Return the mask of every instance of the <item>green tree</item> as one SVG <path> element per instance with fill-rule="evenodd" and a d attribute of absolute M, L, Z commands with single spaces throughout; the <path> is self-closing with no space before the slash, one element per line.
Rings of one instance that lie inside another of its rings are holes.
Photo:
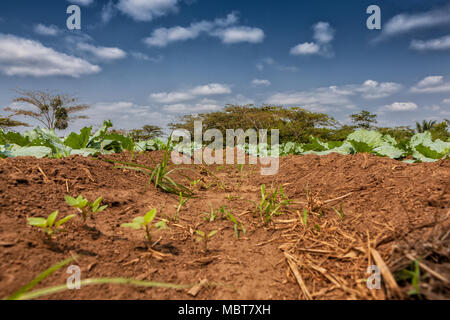
<path fill-rule="evenodd" d="M 176 123 L 169 124 L 170 129 L 184 129 L 188 131 L 193 135 L 195 121 L 202 121 L 203 130 L 214 129 L 220 130 L 225 137 L 226 129 L 242 129 L 244 130 L 253 129 L 257 131 L 260 129 L 279 129 L 280 133 L 280 142 L 295 141 L 307 143 L 310 135 L 321 137 L 325 137 L 329 135 L 333 128 L 337 127 L 337 122 L 332 118 L 325 114 L 311 112 L 298 107 L 284 108 L 280 106 L 272 106 L 266 105 L 259 107 L 252 105 L 241 106 L 237 105 L 226 105 L 223 111 L 193 115 L 185 115 Z"/>
<path fill-rule="evenodd" d="M 28 127 L 29 125 L 26 123 L 20 121 L 16 121 L 11 119 L 7 117 L 6 118 L 0 117 L 0 129 L 5 130 L 7 130 L 13 127 L 17 127 L 22 126 Z"/>
<path fill-rule="evenodd" d="M 450 123 L 447 119 L 442 122 L 438 123 L 437 123 L 430 129 L 432 136 L 433 140 L 438 139 L 442 140 L 443 141 L 448 141 L 450 138 L 450 134 L 448 129 L 450 124 Z"/>
<path fill-rule="evenodd" d="M 88 105 L 77 104 L 77 99 L 69 95 L 55 95 L 48 92 L 40 91 L 35 91 L 17 90 L 17 92 L 20 96 L 14 99 L 13 102 L 18 103 L 23 103 L 33 108 L 33 111 L 25 107 L 13 108 L 9 107 L 4 110 L 12 113 L 12 116 L 21 116 L 33 118 L 43 125 L 48 129 L 53 130 L 57 129 L 62 130 L 66 129 L 71 121 L 78 119 L 86 119 L 86 116 L 74 116 L 72 115 L 88 108 Z"/>
<path fill-rule="evenodd" d="M 163 135 L 163 131 L 162 130 L 159 126 L 151 125 L 146 125 L 141 128 L 142 129 L 137 129 L 131 130 L 129 134 L 134 141 L 141 141 L 153 139 L 155 138 Z"/>
<path fill-rule="evenodd" d="M 350 117 L 353 124 L 358 128 L 369 129 L 373 128 L 373 124 L 377 124 L 377 115 L 375 114 L 371 114 L 369 111 L 363 110 L 361 112 L 356 114 L 352 114 Z"/>
<path fill-rule="evenodd" d="M 399 126 L 393 128 L 387 127 L 383 127 L 377 128 L 377 131 L 384 135 L 389 135 L 396 139 L 398 141 L 405 141 L 410 139 L 414 134 L 414 130 L 412 129 L 408 126 Z"/>
<path fill-rule="evenodd" d="M 424 120 L 423 119 L 422 123 L 418 122 L 416 122 L 416 130 L 418 133 L 422 133 L 426 131 L 430 131 L 435 126 L 437 121 L 433 120 L 428 120 L 430 121 Z"/>

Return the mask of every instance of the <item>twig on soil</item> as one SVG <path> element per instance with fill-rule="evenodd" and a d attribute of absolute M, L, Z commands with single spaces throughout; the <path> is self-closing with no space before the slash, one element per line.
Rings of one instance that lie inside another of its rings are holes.
<path fill-rule="evenodd" d="M 51 182 L 47 176 L 42 169 L 43 168 L 40 168 L 39 166 L 37 167 L 40 172 L 42 175 L 45 183 L 49 183 Z"/>
<path fill-rule="evenodd" d="M 83 168 L 83 169 L 87 174 L 89 179 L 93 182 L 95 182 L 95 181 L 90 172 L 87 168 Z"/>
<path fill-rule="evenodd" d="M 196 297 L 202 288 L 207 285 L 208 282 L 207 279 L 204 279 L 200 281 L 201 282 L 197 284 L 190 289 L 187 293 L 192 296 L 195 297 Z"/>
<path fill-rule="evenodd" d="M 298 270 L 298 265 L 294 262 L 294 258 L 290 255 L 288 253 L 284 252 L 287 261 L 289 266 L 295 277 L 303 293 L 303 294 L 307 300 L 311 300 L 312 298 L 300 274 Z"/>
<path fill-rule="evenodd" d="M 280 238 L 277 237 L 275 237 L 267 241 L 256 244 L 256 246 L 262 246 L 270 243 Z"/>
<path fill-rule="evenodd" d="M 352 192 L 351 192 L 347 194 L 333 199 L 331 199 L 324 201 L 324 205 L 325 204 L 339 200 L 340 200 L 349 196 L 354 193 Z"/>
<path fill-rule="evenodd" d="M 380 270 L 380 272 L 384 279 L 386 284 L 386 287 L 390 290 L 393 295 L 399 298 L 402 298 L 402 293 L 398 285 L 388 267 L 377 250 L 373 248 L 372 247 L 370 252 L 376 264 Z"/>

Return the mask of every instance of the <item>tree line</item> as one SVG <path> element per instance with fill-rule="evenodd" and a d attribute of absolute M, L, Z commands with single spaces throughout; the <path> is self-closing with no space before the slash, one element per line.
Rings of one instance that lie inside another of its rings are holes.
<path fill-rule="evenodd" d="M 185 129 L 194 135 L 194 121 L 202 121 L 204 130 L 213 129 L 219 129 L 225 135 L 227 129 L 256 129 L 278 129 L 280 133 L 280 142 L 291 142 L 308 143 L 311 136 L 317 137 L 324 141 L 343 141 L 351 133 L 359 128 L 376 130 L 383 134 L 388 134 L 399 140 L 408 140 L 417 132 L 431 131 L 433 139 L 440 139 L 446 142 L 450 137 L 449 128 L 450 122 L 447 118 L 441 122 L 424 120 L 415 124 L 415 129 L 408 126 L 388 127 L 377 127 L 377 115 L 366 110 L 350 115 L 351 125 L 341 124 L 332 117 L 324 113 L 312 112 L 299 107 L 288 107 L 265 105 L 259 107 L 252 105 L 226 105 L 222 111 L 184 115 L 177 122 L 168 124 L 170 130 Z M 11 113 L 8 117 L 0 117 L 0 128 L 7 130 L 20 126 L 29 126 L 25 122 L 14 120 L 13 117 L 21 116 L 34 119 L 46 128 L 52 130 L 63 130 L 68 128 L 71 122 L 81 119 L 86 119 L 86 115 L 79 115 L 89 107 L 83 104 L 79 104 L 77 98 L 67 94 L 63 95 L 40 91 L 33 91 L 17 90 L 18 96 L 12 101 L 19 106 L 15 108 L 9 107 L 4 110 Z M 130 136 L 136 141 L 151 139 L 163 135 L 163 129 L 159 126 L 150 124 L 134 130 L 112 130 L 115 132 Z"/>

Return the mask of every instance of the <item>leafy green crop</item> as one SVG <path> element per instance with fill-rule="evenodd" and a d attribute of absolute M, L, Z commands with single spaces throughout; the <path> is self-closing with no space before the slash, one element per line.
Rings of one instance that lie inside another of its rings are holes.
<path fill-rule="evenodd" d="M 120 226 L 126 228 L 131 228 L 137 230 L 143 229 L 145 232 L 145 237 L 148 243 L 148 248 L 150 249 L 152 245 L 151 229 L 166 229 L 167 227 L 163 219 L 160 222 L 153 224 L 152 223 L 156 216 L 157 211 L 156 209 L 152 209 L 143 216 L 135 217 L 131 223 L 125 223 Z"/>
<path fill-rule="evenodd" d="M 98 213 L 104 210 L 108 207 L 107 205 L 101 206 L 100 205 L 102 201 L 102 197 L 97 198 L 94 202 L 90 202 L 85 198 L 81 195 L 80 195 L 76 198 L 74 198 L 69 196 L 65 196 L 66 203 L 67 203 L 71 206 L 77 209 L 81 216 L 84 222 L 85 222 L 92 212 L 93 213 Z"/>
<path fill-rule="evenodd" d="M 140 167 L 133 164 L 122 163 L 132 167 L 136 170 L 145 170 L 152 178 L 153 183 L 167 192 L 178 194 L 180 190 L 186 195 L 188 191 L 178 185 L 174 185 L 169 177 L 168 162 L 168 154 L 171 149 L 191 156 L 195 150 L 202 149 L 202 145 L 195 142 L 173 144 L 170 139 L 166 142 L 159 139 L 153 139 L 146 141 L 133 142 L 132 137 L 108 132 L 112 125 L 111 121 L 105 121 L 100 129 L 92 134 L 92 126 L 81 129 L 79 133 L 71 133 L 65 138 L 58 137 L 54 131 L 38 128 L 26 132 L 22 134 L 11 132 L 6 133 L 0 129 L 0 158 L 8 157 L 31 156 L 40 158 L 47 157 L 61 158 L 72 155 L 91 156 L 121 152 L 127 150 L 133 152 L 133 160 L 135 151 L 142 152 L 147 151 L 162 150 L 166 151 L 163 161 L 154 168 Z M 249 154 L 256 156 L 272 155 L 272 156 L 293 154 L 300 155 L 307 154 L 326 155 L 332 153 L 346 154 L 367 153 L 402 160 L 411 155 L 415 160 L 409 159 L 405 162 L 430 162 L 449 157 L 450 151 L 450 141 L 433 140 L 430 131 L 415 134 L 410 140 L 397 141 L 389 135 L 383 135 L 377 131 L 361 129 L 350 133 L 344 141 L 322 141 L 316 137 L 311 136 L 309 143 L 286 142 L 279 145 L 278 154 L 275 147 L 267 152 L 268 144 L 262 144 L 253 146 L 246 143 L 242 148 Z M 238 166 L 239 171 L 243 168 Z"/>
<path fill-rule="evenodd" d="M 60 220 L 56 221 L 59 211 L 55 211 L 46 218 L 38 217 L 31 217 L 27 219 L 29 225 L 40 228 L 47 236 L 49 241 L 51 241 L 53 234 L 57 233 L 62 231 L 61 226 L 70 220 L 74 217 L 74 215 L 70 215 Z"/>

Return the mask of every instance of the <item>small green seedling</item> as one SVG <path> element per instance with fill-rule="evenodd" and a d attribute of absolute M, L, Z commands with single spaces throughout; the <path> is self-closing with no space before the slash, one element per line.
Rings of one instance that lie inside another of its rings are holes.
<path fill-rule="evenodd" d="M 332 208 L 338 215 L 342 220 L 344 217 L 343 206 L 341 202 L 339 210 L 335 209 L 337 208 L 332 207 Z"/>
<path fill-rule="evenodd" d="M 306 225 L 307 227 L 308 221 L 308 212 L 306 208 L 304 208 L 303 211 L 302 221 L 305 227 Z"/>
<path fill-rule="evenodd" d="M 181 191 L 179 194 L 179 203 L 177 207 L 176 214 L 176 215 L 174 219 L 176 221 L 178 221 L 179 214 L 182 208 L 187 202 L 190 198 L 183 198 L 183 195 Z"/>
<path fill-rule="evenodd" d="M 261 187 L 261 200 L 259 204 L 257 204 L 254 202 L 260 215 L 263 219 L 266 226 L 271 221 L 274 215 L 280 215 L 280 209 L 283 207 L 287 207 L 290 203 L 290 201 L 285 194 L 281 184 L 280 183 L 279 189 L 276 189 L 270 193 L 266 193 L 266 186 L 263 184 Z"/>
<path fill-rule="evenodd" d="M 409 290 L 408 293 L 410 295 L 414 295 L 421 299 L 422 297 L 420 293 L 420 268 L 419 261 L 417 260 L 413 260 L 415 261 L 412 261 L 410 269 L 404 269 L 400 271 L 397 275 L 397 281 L 411 281 L 411 282 L 413 289 Z"/>
<path fill-rule="evenodd" d="M 87 217 L 92 213 L 98 213 L 104 210 L 108 207 L 107 205 L 101 206 L 100 207 L 101 200 L 102 202 L 102 197 L 100 197 L 93 202 L 92 203 L 90 202 L 81 195 L 80 195 L 76 198 L 74 198 L 69 196 L 65 196 L 66 203 L 75 208 L 76 208 L 81 215 L 83 221 L 86 221 Z"/>
<path fill-rule="evenodd" d="M 161 189 L 165 192 L 174 194 L 178 195 L 181 191 L 185 196 L 192 196 L 192 191 L 188 188 L 176 182 L 170 178 L 170 174 L 177 170 L 181 170 L 184 168 L 178 168 L 170 169 L 170 164 L 169 162 L 171 154 L 172 140 L 172 135 L 170 135 L 167 143 L 164 149 L 164 154 L 162 159 L 160 163 L 155 164 L 153 168 L 146 166 L 129 162 L 113 161 L 111 162 L 121 164 L 120 166 L 116 166 L 115 168 L 122 169 L 133 170 L 138 171 L 150 176 L 148 184 L 152 184 L 157 188 Z"/>
<path fill-rule="evenodd" d="M 230 194 L 226 194 L 228 195 L 226 196 L 229 201 L 232 201 L 237 200 L 241 197 L 237 196 L 234 196 Z"/>
<path fill-rule="evenodd" d="M 223 209 L 226 213 L 226 218 L 234 224 L 234 230 L 236 238 L 239 239 L 240 233 L 241 231 L 244 235 L 245 236 L 246 234 L 246 230 L 244 224 L 236 219 L 229 210 L 228 210 L 224 207 L 222 207 Z"/>
<path fill-rule="evenodd" d="M 210 210 L 211 208 L 209 215 L 207 212 L 206 214 L 203 218 L 206 220 L 204 221 L 213 222 L 217 217 L 217 216 L 211 203 L 209 204 L 210 206 Z"/>
<path fill-rule="evenodd" d="M 199 184 L 201 181 L 201 179 L 197 179 L 199 180 L 193 180 L 190 182 L 191 186 L 195 186 Z"/>
<path fill-rule="evenodd" d="M 214 230 L 208 233 L 204 232 L 205 231 L 196 230 L 195 232 L 198 236 L 196 239 L 197 242 L 203 242 L 204 246 L 204 252 L 207 252 L 208 250 L 208 243 L 212 237 L 214 237 L 217 233 L 219 231 L 215 230 Z"/>
<path fill-rule="evenodd" d="M 125 223 L 120 226 L 126 228 L 131 228 L 137 230 L 143 229 L 145 232 L 145 237 L 148 243 L 150 249 L 152 245 L 151 230 L 154 228 L 159 230 L 162 229 L 168 229 L 163 219 L 159 223 L 152 224 L 153 220 L 155 219 L 157 210 L 153 209 L 147 212 L 145 216 L 141 216 L 134 218 L 131 223 Z"/>
<path fill-rule="evenodd" d="M 40 228 L 47 236 L 49 241 L 53 240 L 52 239 L 52 235 L 62 231 L 61 226 L 73 218 L 76 215 L 70 215 L 58 221 L 56 221 L 59 211 L 57 210 L 51 214 L 46 218 L 39 217 L 35 218 L 36 217 L 31 217 L 27 219 L 29 225 Z"/>

